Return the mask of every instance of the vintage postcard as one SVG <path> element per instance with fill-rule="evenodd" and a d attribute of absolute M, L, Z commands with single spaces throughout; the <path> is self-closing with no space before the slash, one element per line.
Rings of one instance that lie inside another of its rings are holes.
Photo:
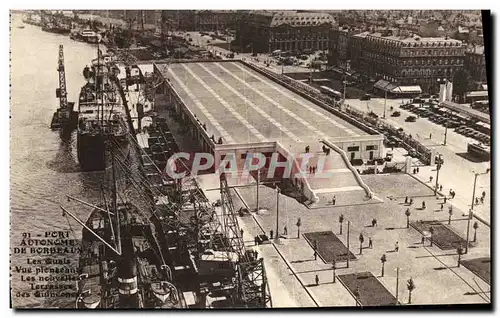
<path fill-rule="evenodd" d="M 10 284 L 12 308 L 120 309 L 265 308 L 345 308 L 356 309 L 451 305 L 491 309 L 491 128 L 489 88 L 493 30 L 489 11 L 465 10 L 14 10 L 10 11 L 10 157 Z"/>

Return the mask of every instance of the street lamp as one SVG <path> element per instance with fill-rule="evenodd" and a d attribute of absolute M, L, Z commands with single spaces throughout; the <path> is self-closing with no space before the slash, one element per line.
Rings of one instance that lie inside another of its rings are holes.
<path fill-rule="evenodd" d="M 280 190 L 278 186 L 276 188 L 277 201 L 276 210 L 276 235 L 275 242 L 278 243 L 280 242 L 279 237 L 279 202 Z"/>
<path fill-rule="evenodd" d="M 465 249 L 465 253 L 463 254 L 468 254 L 469 240 L 470 228 L 470 224 L 473 214 L 474 203 L 475 197 L 475 192 L 476 188 L 477 178 L 480 175 L 488 174 L 490 171 L 489 167 L 484 173 L 474 173 L 474 183 L 472 196 L 472 200 L 471 207 L 469 211 L 467 227 L 466 244 Z"/>
<path fill-rule="evenodd" d="M 438 161 L 436 166 L 437 170 L 436 175 L 436 182 L 434 191 L 434 195 L 437 195 L 438 183 L 439 178 L 439 174 L 442 164 L 443 160 L 442 159 L 442 155 L 440 154 L 438 158 Z"/>
<path fill-rule="evenodd" d="M 384 108 L 383 119 L 387 118 L 386 117 L 386 110 L 387 94 L 387 90 L 385 90 L 385 95 L 384 104 Z"/>

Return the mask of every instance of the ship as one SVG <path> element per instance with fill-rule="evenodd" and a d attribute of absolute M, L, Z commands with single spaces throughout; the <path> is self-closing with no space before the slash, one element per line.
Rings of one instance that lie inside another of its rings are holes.
<path fill-rule="evenodd" d="M 44 22 L 46 23 L 42 23 L 42 31 L 60 34 L 69 34 L 71 30 L 70 26 L 64 24 L 52 22 Z"/>
<path fill-rule="evenodd" d="M 98 58 L 93 60 L 90 66 L 86 67 L 83 72 L 87 82 L 81 89 L 79 97 L 78 110 L 77 147 L 78 160 L 82 171 L 98 171 L 103 170 L 108 166 L 106 158 L 107 147 L 117 147 L 125 157 L 128 152 L 130 126 L 125 122 L 126 112 L 126 99 L 122 98 L 123 93 L 114 73 L 114 63 L 111 56 L 102 54 L 98 48 Z"/>
<path fill-rule="evenodd" d="M 119 194 L 119 174 L 123 184 L 133 183 L 134 179 L 132 169 L 124 168 L 124 164 L 129 167 L 129 161 L 111 151 L 111 169 L 112 173 L 111 196 L 107 198 L 104 184 L 101 188 L 103 204 L 94 205 L 69 196 L 67 198 L 93 208 L 86 221 L 82 221 L 71 212 L 61 206 L 64 216 L 69 216 L 78 222 L 82 227 L 81 250 L 78 269 L 77 294 L 75 301 L 75 309 L 129 309 L 152 308 L 183 308 L 185 303 L 182 293 L 172 282 L 172 271 L 166 263 L 162 252 L 153 221 L 154 217 L 148 210 L 148 197 L 142 196 L 142 201 L 133 195 L 125 197 Z M 135 190 L 142 190 L 138 186 Z"/>
<path fill-rule="evenodd" d="M 89 43 L 97 43 L 101 40 L 102 36 L 98 33 L 90 29 L 77 30 L 75 29 L 70 31 L 70 38 L 77 41 L 81 41 Z"/>

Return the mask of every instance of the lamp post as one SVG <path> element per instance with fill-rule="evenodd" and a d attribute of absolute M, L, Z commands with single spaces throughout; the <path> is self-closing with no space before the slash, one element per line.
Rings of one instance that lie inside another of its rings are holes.
<path fill-rule="evenodd" d="M 434 195 L 437 195 L 437 190 L 439 185 L 438 182 L 439 178 L 439 174 L 442 164 L 442 155 L 439 155 L 438 162 L 436 166 L 437 170 L 436 175 L 436 180 L 434 192 Z"/>
<path fill-rule="evenodd" d="M 387 90 L 385 90 L 384 106 L 384 110 L 383 117 L 385 120 L 386 116 L 386 111 L 387 95 Z"/>
<path fill-rule="evenodd" d="M 397 266 L 397 270 L 396 285 L 396 305 L 398 305 L 398 299 L 399 283 L 399 272 L 400 268 L 398 267 Z"/>
<path fill-rule="evenodd" d="M 350 221 L 348 221 L 347 224 L 347 256 L 346 254 L 347 260 L 347 268 L 349 268 L 349 262 L 350 256 L 349 245 L 350 241 L 349 237 L 350 229 Z"/>
<path fill-rule="evenodd" d="M 471 207 L 469 211 L 467 227 L 466 244 L 465 249 L 465 253 L 463 254 L 468 254 L 469 240 L 470 228 L 470 224 L 473 214 L 474 203 L 475 197 L 475 193 L 477 180 L 477 176 L 486 174 L 490 172 L 490 171 L 489 167 L 484 173 L 474 173 L 474 183 L 473 187 L 472 200 Z"/>
<path fill-rule="evenodd" d="M 278 186 L 276 188 L 277 201 L 276 210 L 276 236 L 275 240 L 278 244 L 279 240 L 279 202 L 280 190 Z"/>

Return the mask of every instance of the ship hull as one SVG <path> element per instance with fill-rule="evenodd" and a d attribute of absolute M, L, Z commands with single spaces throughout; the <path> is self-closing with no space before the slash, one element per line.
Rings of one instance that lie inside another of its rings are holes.
<path fill-rule="evenodd" d="M 61 34 L 69 34 L 70 32 L 70 30 L 69 29 L 59 28 L 47 28 L 43 27 L 42 30 L 43 31 L 52 33 Z"/>
<path fill-rule="evenodd" d="M 129 154 L 129 143 L 127 137 L 113 137 L 114 141 L 106 142 L 107 137 L 100 135 L 78 134 L 77 139 L 77 148 L 78 160 L 82 171 L 86 172 L 95 171 L 101 171 L 106 169 L 110 164 L 109 151 L 113 151 L 117 155 L 126 159 Z"/>

